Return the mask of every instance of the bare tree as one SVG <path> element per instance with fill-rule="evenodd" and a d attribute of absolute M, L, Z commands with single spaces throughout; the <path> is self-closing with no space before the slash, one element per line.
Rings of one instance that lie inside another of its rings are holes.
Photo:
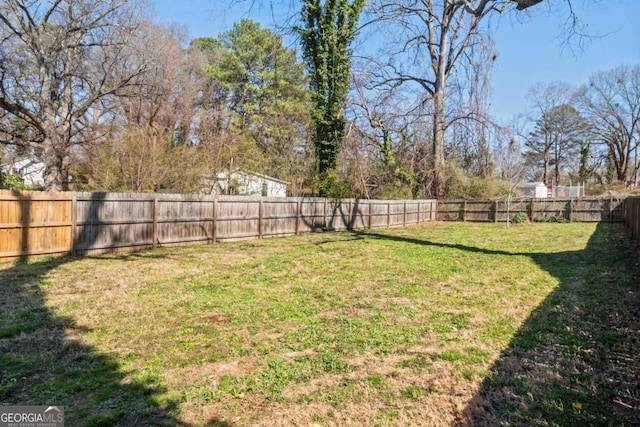
<path fill-rule="evenodd" d="M 576 90 L 568 84 L 561 82 L 535 84 L 529 90 L 527 96 L 529 103 L 529 110 L 524 117 L 527 123 L 518 132 L 526 150 L 524 154 L 531 169 L 537 171 L 542 170 L 541 179 L 548 187 L 553 184 L 559 185 L 560 175 L 571 164 L 579 163 L 576 158 L 588 143 L 588 123 L 575 107 L 575 98 Z"/>
<path fill-rule="evenodd" d="M 0 5 L 0 107 L 10 118 L 2 122 L 0 142 L 22 147 L 45 162 L 45 190 L 59 190 L 66 186 L 72 147 L 96 139 L 94 123 L 105 123 L 104 115 L 111 109 L 114 96 L 135 82 L 135 77 L 148 70 L 148 62 L 132 64 L 128 61 L 130 41 L 135 38 L 141 19 L 141 12 L 137 3 L 124 0 L 61 0 L 53 1 L 5 0 Z"/>
<path fill-rule="evenodd" d="M 108 136 L 88 145 L 86 161 L 95 188 L 112 191 L 155 191 L 161 189 L 168 189 L 185 192 L 198 190 L 204 181 L 205 165 L 201 147 L 197 147 L 197 126 L 202 123 L 199 116 L 201 100 L 201 89 L 205 84 L 204 73 L 200 70 L 204 59 L 194 51 L 183 49 L 184 35 L 177 28 L 168 28 L 144 21 L 140 26 L 138 37 L 132 41 L 127 61 L 133 69 L 148 63 L 146 72 L 139 74 L 132 79 L 133 84 L 121 90 L 113 101 L 109 116 L 113 125 L 110 130 Z"/>
<path fill-rule="evenodd" d="M 510 216 L 512 199 L 517 192 L 517 188 L 522 182 L 525 169 L 525 165 L 521 153 L 521 149 L 518 141 L 514 136 L 510 136 L 504 129 L 500 136 L 499 143 L 496 152 L 496 162 L 498 167 L 498 171 L 503 181 L 507 184 L 503 195 L 506 200 L 507 208 L 507 216 L 506 221 L 508 227 L 510 224 Z"/>
<path fill-rule="evenodd" d="M 607 147 L 607 154 L 615 169 L 616 176 L 618 180 L 628 185 L 635 181 L 634 173 L 637 174 L 638 164 L 637 150 L 640 145 L 640 63 L 631 67 L 621 66 L 611 70 L 594 74 L 580 90 L 579 103 L 585 117 L 591 122 L 595 139 Z"/>
<path fill-rule="evenodd" d="M 538 4 L 540 0 L 380 0 L 375 2 L 375 12 L 381 21 L 391 21 L 401 39 L 397 41 L 397 49 L 389 54 L 390 60 L 385 64 L 389 74 L 384 79 L 388 87 L 406 84 L 412 85 L 423 94 L 419 102 L 432 104 L 433 183 L 432 194 L 438 198 L 445 194 L 445 135 L 451 122 L 447 105 L 451 79 L 460 68 L 469 65 L 473 48 L 480 45 L 483 38 L 481 23 L 491 14 L 503 12 L 511 8 L 523 10 Z M 409 61 L 398 64 L 394 57 L 410 57 Z"/>

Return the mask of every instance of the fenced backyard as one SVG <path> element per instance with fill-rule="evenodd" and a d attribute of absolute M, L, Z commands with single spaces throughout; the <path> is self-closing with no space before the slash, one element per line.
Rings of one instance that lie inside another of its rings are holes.
<path fill-rule="evenodd" d="M 168 425 L 179 426 L 364 425 L 492 426 L 497 425 L 640 425 L 640 340 L 638 246 L 629 239 L 627 229 L 638 239 L 640 198 L 633 196 L 616 205 L 609 199 L 587 203 L 572 201 L 549 206 L 514 204 L 527 212 L 548 212 L 544 222 L 509 228 L 482 215 L 500 214 L 501 208 L 477 214 L 476 221 L 451 215 L 448 221 L 434 221 L 438 214 L 434 201 L 375 201 L 307 199 L 220 199 L 159 195 L 2 193 L 1 255 L 8 259 L 29 255 L 126 251 L 95 257 L 43 257 L 0 265 L 0 405 L 64 405 L 66 425 Z M 468 203 L 461 212 L 481 212 L 481 204 Z M 197 242 L 226 241 L 225 245 L 185 245 Z M 590 205 L 593 211 L 582 222 L 576 220 Z M 348 231 L 343 233 L 308 233 L 319 229 Z M 158 250 L 132 253 L 132 249 L 154 247 Z M 558 218 L 573 222 L 553 223 Z"/>

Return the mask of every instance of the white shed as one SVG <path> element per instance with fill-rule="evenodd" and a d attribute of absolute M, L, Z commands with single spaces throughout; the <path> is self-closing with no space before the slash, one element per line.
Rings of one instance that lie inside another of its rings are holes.
<path fill-rule="evenodd" d="M 540 198 L 548 198 L 548 189 L 546 185 L 542 182 L 534 182 L 530 183 L 521 184 L 517 189 L 522 192 L 523 196 L 529 197 Z"/>
<path fill-rule="evenodd" d="M 212 187 L 210 192 L 214 194 L 223 194 L 270 197 L 287 197 L 287 186 L 291 183 L 272 177 L 257 173 L 244 171 L 239 169 L 229 173 L 223 172 L 217 174 L 216 184 Z"/>

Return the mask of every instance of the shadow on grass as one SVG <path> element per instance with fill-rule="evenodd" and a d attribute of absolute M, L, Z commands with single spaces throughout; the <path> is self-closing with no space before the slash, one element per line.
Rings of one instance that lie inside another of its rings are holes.
<path fill-rule="evenodd" d="M 623 426 L 640 425 L 640 267 L 637 246 L 627 238 L 623 224 L 600 223 L 584 250 L 554 254 L 531 254 L 532 260 L 561 281 L 559 285 L 529 317 L 494 364 L 476 396 L 467 409 L 468 425 L 504 425 Z"/>
<path fill-rule="evenodd" d="M 126 382 L 117 357 L 100 353 L 95 349 L 80 342 L 73 337 L 88 331 L 77 328 L 73 319 L 55 314 L 46 304 L 47 273 L 68 262 L 73 262 L 73 258 L 67 257 L 43 262 L 18 262 L 12 267 L 0 270 L 0 401 L 2 405 L 64 405 L 66 425 L 180 425 L 171 416 L 178 402 L 160 402 L 155 397 L 163 391 L 157 384 Z"/>
<path fill-rule="evenodd" d="M 45 303 L 47 293 L 56 291 L 54 287 L 49 288 L 47 274 L 67 263 L 80 262 L 75 258 L 70 256 L 41 262 L 18 261 L 13 266 L 0 266 L 0 405 L 59 405 L 64 407 L 66 426 L 187 426 L 176 418 L 180 401 L 162 396 L 166 389 L 152 377 L 126 378 L 121 368 L 124 355 L 101 352 L 97 349 L 80 342 L 76 337 L 91 332 L 78 327 L 72 318 L 59 315 Z M 225 422 L 213 419 L 208 421 L 207 425 L 230 426 Z M 88 297 L 100 298 L 99 294 Z"/>
<path fill-rule="evenodd" d="M 372 233 L 366 233 L 373 237 L 495 255 L 522 255 L 530 257 L 543 269 L 559 280 L 559 285 L 531 314 L 496 360 L 477 393 L 454 426 L 625 426 L 640 425 L 640 255 L 636 244 L 628 239 L 623 224 L 600 223 L 583 250 L 557 253 L 517 253 Z"/>

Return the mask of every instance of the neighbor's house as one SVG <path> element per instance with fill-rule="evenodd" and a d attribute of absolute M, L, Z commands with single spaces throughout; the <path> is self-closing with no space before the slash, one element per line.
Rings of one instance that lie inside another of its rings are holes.
<path fill-rule="evenodd" d="M 287 197 L 287 187 L 290 183 L 276 178 L 265 175 L 239 169 L 230 173 L 226 172 L 218 173 L 215 180 L 210 180 L 205 191 L 210 194 L 240 195 L 251 196 L 276 197 Z"/>
<path fill-rule="evenodd" d="M 25 185 L 32 187 L 44 187 L 44 180 L 45 164 L 41 161 L 26 158 L 13 161 L 4 166 L 3 167 L 3 172 L 7 174 L 11 174 L 15 173 L 21 176 Z"/>
<path fill-rule="evenodd" d="M 522 184 L 517 187 L 520 191 L 525 197 L 542 198 L 546 198 L 550 195 L 547 186 L 542 182 L 532 182 L 530 183 L 526 183 Z"/>

